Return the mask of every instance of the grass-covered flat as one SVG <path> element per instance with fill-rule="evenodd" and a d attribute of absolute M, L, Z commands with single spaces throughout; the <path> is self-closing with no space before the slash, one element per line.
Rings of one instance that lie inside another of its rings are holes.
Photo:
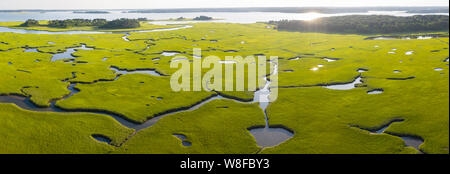
<path fill-rule="evenodd" d="M 62 108 L 74 110 L 79 109 L 94 109 L 111 111 L 127 117 L 127 118 L 137 122 L 143 122 L 148 119 L 174 109 L 192 106 L 193 105 L 209 97 L 215 93 L 211 92 L 173 92 L 170 86 L 170 77 L 159 77 L 143 74 L 129 74 L 127 75 L 123 75 L 118 79 L 112 82 L 100 82 L 93 84 L 80 84 L 75 87 L 83 92 L 81 92 L 63 101 L 57 102 L 57 106 Z"/>
<path fill-rule="evenodd" d="M 178 70 L 169 67 L 172 57 L 161 53 L 169 52 L 187 56 L 188 61 L 194 61 L 193 48 L 202 48 L 202 57 L 213 55 L 220 57 L 239 55 L 244 56 L 255 55 L 278 56 L 278 84 L 274 83 L 271 87 L 279 90 L 278 100 L 270 104 L 267 111 L 270 125 L 280 125 L 294 132 L 294 136 L 278 146 L 260 149 L 248 129 L 252 127 L 264 125 L 264 114 L 257 104 L 241 103 L 228 99 L 211 101 L 192 111 L 169 114 L 151 126 L 136 132 L 121 126 L 107 115 L 76 113 L 45 113 L 24 111 L 11 104 L 0 104 L 1 136 L 14 136 L 3 146 L 11 146 L 3 153 L 235 153 L 416 153 L 420 152 L 448 154 L 449 140 L 449 116 L 448 37 L 421 39 L 385 39 L 375 40 L 365 39 L 376 35 L 306 33 L 279 31 L 266 24 L 194 23 L 193 27 L 169 31 L 140 32 L 132 33 L 124 39 L 124 34 L 40 34 L 0 33 L 0 95 L 18 95 L 28 97 L 31 102 L 41 107 L 49 107 L 53 101 L 59 107 L 67 110 L 98 111 L 117 114 L 126 119 L 141 123 L 152 117 L 191 106 L 217 94 L 243 101 L 252 101 L 253 95 L 252 91 L 234 92 L 183 92 L 175 92 L 170 89 L 170 76 Z M 37 143 L 28 149 L 29 141 L 44 141 L 50 144 L 57 144 L 57 140 L 44 131 L 33 131 L 34 139 L 20 138 L 39 126 L 44 129 L 58 124 L 58 140 L 65 144 L 57 151 L 48 150 L 46 144 Z M 325 89 L 326 85 L 349 83 L 360 76 L 363 83 L 356 88 L 347 90 Z M 82 43 L 93 50 L 77 50 L 70 58 L 51 61 L 53 54 L 65 52 L 69 48 L 81 47 Z M 129 137 L 120 147 L 105 145 L 90 137 L 91 133 L 108 136 L 116 143 Z M 418 150 L 406 146 L 400 136 L 413 136 L 425 140 Z M 405 121 L 392 123 L 383 134 L 374 134 L 364 129 L 378 129 L 396 118 Z M 185 146 L 175 135 L 185 135 L 192 146 Z M 16 132 L 17 125 L 29 124 L 25 132 Z M 139 74 L 140 70 L 157 72 L 161 75 Z M 72 120 L 83 120 L 83 125 L 69 124 Z M 67 87 L 72 84 L 79 90 L 75 93 Z M 120 75 L 117 69 L 134 73 Z M 367 94 L 373 90 L 383 90 L 378 94 Z M 81 150 L 72 150 L 79 146 L 86 147 Z M 33 119 L 35 114 L 44 119 Z M 203 69 L 201 75 L 205 74 L 208 69 Z M 74 139 L 79 140 L 74 144 L 70 143 Z M 246 75 L 234 77 L 241 79 Z M 34 47 L 37 52 L 29 51 Z M 424 33 L 409 33 L 415 35 Z"/>
<path fill-rule="evenodd" d="M 373 135 L 366 131 L 351 126 L 354 125 L 370 129 L 376 129 L 395 119 L 405 119 L 405 121 L 392 124 L 386 131 L 397 134 L 419 136 L 425 139 L 425 143 L 419 148 L 426 153 L 446 153 L 446 147 L 448 143 L 447 131 L 435 131 L 448 129 L 448 117 L 444 116 L 449 112 L 446 103 L 448 99 L 448 79 L 444 79 L 436 75 L 438 81 L 433 84 L 428 84 L 436 91 L 431 95 L 419 80 L 403 81 L 398 81 L 375 79 L 364 79 L 369 87 L 385 89 L 383 94 L 367 94 L 368 88 L 358 88 L 346 91 L 332 90 L 320 87 L 280 89 L 279 99 L 269 107 L 269 117 L 272 124 L 281 124 L 296 130 L 295 137 L 280 146 L 264 150 L 263 153 L 397 153 L 414 152 L 413 148 L 404 148 L 404 142 L 398 137 L 386 134 Z M 416 96 L 417 100 L 405 101 L 412 96 Z M 425 125 L 434 125 L 429 128 Z M 327 99 L 325 103 L 322 99 Z"/>
<path fill-rule="evenodd" d="M 248 154 L 258 152 L 260 149 L 247 129 L 254 125 L 264 125 L 264 114 L 256 104 L 245 104 L 227 100 L 215 100 L 194 111 L 178 113 L 162 119 L 152 127 L 143 130 L 139 132 L 125 143 L 118 151 L 118 153 L 153 153 L 151 154 L 172 153 L 184 154 L 188 153 L 201 154 L 220 154 L 224 153 L 229 154 Z M 173 134 L 181 134 L 187 137 L 186 141 L 192 142 L 192 146 L 188 147 L 184 147 L 181 141 Z"/>
<path fill-rule="evenodd" d="M 95 153 L 110 153 L 116 149 L 115 146 L 119 145 L 133 131 L 121 125 L 113 119 L 106 116 L 85 113 L 76 114 L 48 113 L 32 112 L 23 110 L 12 104 L 0 104 L 0 126 L 2 130 L 0 133 L 1 143 L 0 153 L 5 154 L 13 154 L 17 153 L 22 154 L 39 154 L 44 153 L 48 154 Z M 111 145 L 95 140 L 91 135 L 102 135 L 107 137 L 112 140 Z"/>

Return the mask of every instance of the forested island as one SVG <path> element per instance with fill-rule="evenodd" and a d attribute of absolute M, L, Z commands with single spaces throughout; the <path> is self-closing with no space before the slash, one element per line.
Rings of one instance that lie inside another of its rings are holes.
<path fill-rule="evenodd" d="M 212 20 L 213 18 L 212 17 L 204 16 L 199 16 L 192 19 L 195 20 Z"/>
<path fill-rule="evenodd" d="M 31 27 L 40 26 L 39 21 L 32 19 L 28 19 L 28 20 L 23 23 L 24 24 L 18 25 L 21 27 Z"/>
<path fill-rule="evenodd" d="M 371 11 L 404 11 L 408 13 L 449 13 L 449 7 L 245 7 L 243 8 L 194 8 L 172 9 L 149 9 L 129 10 L 125 12 L 130 13 L 172 13 L 203 12 L 270 12 L 293 13 L 307 13 L 311 12 L 331 14 L 340 13 L 365 13 Z"/>
<path fill-rule="evenodd" d="M 312 12 L 329 14 L 344 13 L 365 13 L 371 11 L 403 11 L 409 13 L 449 13 L 449 7 L 429 6 L 427 7 L 253 7 L 231 8 L 185 8 L 163 9 L 123 9 L 123 13 L 173 13 L 204 12 L 270 12 L 293 13 L 307 13 Z M 93 10 L 89 11 L 83 10 L 76 11 L 70 10 L 0 10 L 0 12 L 9 12 L 13 13 L 28 12 L 38 12 L 42 13 L 49 12 L 64 12 L 71 11 L 75 13 L 110 13 L 109 11 Z"/>
<path fill-rule="evenodd" d="M 292 20 L 270 21 L 268 24 L 275 25 L 278 30 L 290 31 L 309 32 L 338 33 L 372 34 L 402 33 L 413 32 L 432 32 L 449 31 L 449 16 L 443 15 L 427 15 L 425 16 L 419 15 L 407 17 L 400 17 L 381 15 L 352 15 L 350 16 L 342 16 L 321 18 L 311 21 Z"/>
<path fill-rule="evenodd" d="M 75 11 L 72 13 L 85 14 L 107 14 L 111 12 L 106 11 Z"/>
<path fill-rule="evenodd" d="M 105 19 L 76 19 L 56 20 L 52 20 L 48 21 L 47 27 L 60 28 L 83 27 L 89 26 L 92 27 L 97 27 L 103 29 L 119 29 L 138 28 L 141 26 L 139 22 L 147 20 L 146 18 L 132 19 L 120 18 L 122 19 L 118 19 L 110 21 L 109 21 Z M 21 27 L 30 27 L 41 26 L 37 20 L 30 19 L 19 26 Z"/>

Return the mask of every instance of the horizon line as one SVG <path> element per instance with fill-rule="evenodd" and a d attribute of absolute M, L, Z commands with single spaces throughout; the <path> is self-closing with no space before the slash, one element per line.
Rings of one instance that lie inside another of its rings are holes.
<path fill-rule="evenodd" d="M 1 9 L 0 7 L 0 10 L 5 11 L 22 11 L 31 10 L 35 11 L 39 10 L 44 11 L 57 11 L 78 10 L 168 10 L 175 9 L 173 10 L 182 9 L 228 9 L 249 8 L 408 8 L 417 7 L 415 8 L 426 7 L 428 8 L 433 7 L 438 7 L 440 8 L 445 7 L 449 8 L 449 5 L 445 6 L 429 5 L 431 6 L 423 5 L 417 6 L 411 5 L 409 6 L 312 6 L 294 7 L 290 6 L 290 7 L 283 6 L 259 7 L 207 7 L 191 8 L 193 7 L 185 8 L 182 7 L 178 8 L 103 8 L 105 9 L 99 8 L 84 8 L 62 9 L 34 9 L 30 8 L 20 9 Z"/>

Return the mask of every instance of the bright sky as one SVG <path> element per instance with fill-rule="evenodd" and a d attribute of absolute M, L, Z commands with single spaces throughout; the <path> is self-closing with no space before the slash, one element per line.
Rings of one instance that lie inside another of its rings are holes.
<path fill-rule="evenodd" d="M 331 6 L 407 6 L 448 6 L 448 0 L 0 0 L 0 9 L 146 9 L 169 8 L 201 8 L 210 7 L 214 8 L 225 7 L 297 7 L 314 6 L 318 7 Z"/>

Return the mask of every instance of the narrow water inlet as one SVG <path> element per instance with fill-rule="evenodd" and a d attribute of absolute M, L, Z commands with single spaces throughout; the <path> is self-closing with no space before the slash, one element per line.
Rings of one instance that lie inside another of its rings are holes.
<path fill-rule="evenodd" d="M 14 95 L 10 95 L 8 96 L 0 96 L 0 103 L 11 103 L 16 105 L 26 110 L 34 111 L 51 112 L 51 111 L 60 112 L 49 108 L 42 108 L 38 107 L 31 102 L 31 100 L 26 97 Z"/>
<path fill-rule="evenodd" d="M 381 127 L 380 129 L 371 131 L 371 133 L 373 133 L 380 134 L 385 132 L 385 131 L 391 124 L 399 122 L 403 122 L 405 120 L 401 119 L 395 119 L 391 121 L 387 124 Z"/>
<path fill-rule="evenodd" d="M 371 90 L 366 93 L 368 94 L 379 94 L 384 93 L 384 90 L 382 89 L 373 89 L 375 90 Z"/>
<path fill-rule="evenodd" d="M 340 59 L 334 58 L 322 58 L 328 62 L 333 62 L 338 60 Z"/>
<path fill-rule="evenodd" d="M 330 85 L 324 86 L 325 88 L 335 90 L 350 90 L 356 88 L 357 83 L 358 84 L 362 84 L 363 83 L 362 81 L 362 77 L 360 76 L 358 76 L 353 82 L 341 84 Z"/>
<path fill-rule="evenodd" d="M 161 119 L 167 116 L 172 115 L 178 113 L 189 111 L 193 111 L 196 110 L 205 104 L 210 102 L 214 100 L 224 99 L 228 99 L 224 97 L 219 95 L 215 95 L 217 96 L 213 96 L 192 106 L 188 108 L 175 111 L 160 115 L 152 118 L 141 124 L 134 124 L 134 125 L 129 128 L 131 128 L 135 129 L 137 131 L 150 127 L 155 124 Z"/>
<path fill-rule="evenodd" d="M 230 99 L 220 95 L 216 95 L 202 101 L 189 107 L 181 108 L 179 110 L 169 111 L 165 114 L 158 115 L 150 119 L 143 123 L 138 123 L 126 119 L 121 115 L 116 114 L 111 112 L 98 110 L 89 109 L 83 110 L 68 110 L 62 109 L 56 106 L 55 105 L 56 101 L 51 102 L 51 106 L 44 108 L 36 106 L 30 99 L 29 97 L 20 96 L 12 95 L 4 96 L 0 95 L 0 103 L 10 103 L 15 104 L 21 108 L 27 110 L 31 111 L 44 112 L 72 113 L 90 113 L 104 115 L 108 116 L 114 119 L 124 126 L 139 131 L 146 128 L 150 127 L 156 123 L 161 119 L 167 116 L 172 115 L 178 113 L 189 111 L 193 111 L 210 102 L 214 100 L 223 99 Z M 72 93 L 62 99 L 66 99 L 71 96 L 75 93 L 80 91 L 75 89 L 75 84 L 72 86 L 67 87 Z M 244 103 L 252 103 L 250 102 L 241 102 Z M 239 100 L 235 102 L 240 102 Z"/>
<path fill-rule="evenodd" d="M 75 88 L 76 84 L 77 83 L 71 83 L 68 87 L 67 89 L 71 92 L 69 95 L 65 96 L 62 100 L 64 100 L 74 95 L 75 94 L 80 92 L 79 90 Z"/>
<path fill-rule="evenodd" d="M 10 103 L 14 104 L 23 109 L 31 111 L 41 112 L 45 112 L 68 113 L 91 113 L 110 116 L 116 120 L 121 124 L 129 128 L 132 128 L 137 126 L 138 124 L 135 123 L 127 120 L 118 115 L 108 112 L 99 111 L 91 110 L 68 110 L 62 109 L 56 106 L 56 104 L 57 100 L 51 102 L 49 107 L 40 107 L 36 105 L 31 101 L 29 97 L 14 95 L 9 95 L 5 96 L 0 96 L 0 103 Z M 74 95 L 74 94 L 79 92 L 75 87 L 76 84 L 69 84 L 68 89 L 71 93 L 63 98 L 60 100 L 64 100 Z"/>
<path fill-rule="evenodd" d="M 270 88 L 271 81 L 267 79 L 267 75 L 265 78 L 266 83 L 264 87 L 254 93 L 254 103 L 258 102 L 260 107 L 264 111 L 265 117 L 265 127 L 254 127 L 248 128 L 249 132 L 253 135 L 258 146 L 265 148 L 266 147 L 272 147 L 280 144 L 284 142 L 293 137 L 294 133 L 287 129 L 282 126 L 273 127 L 269 125 L 269 119 L 266 110 L 270 102 L 269 98 L 271 93 Z M 271 75 L 278 74 L 278 65 L 275 63 L 269 62 L 274 65 L 273 71 Z"/>
<path fill-rule="evenodd" d="M 75 59 L 75 58 L 72 54 L 78 50 L 93 50 L 93 48 L 87 48 L 85 44 L 81 44 L 81 47 L 69 48 L 64 52 L 63 53 L 53 54 L 53 55 L 51 59 L 51 61 L 55 61 L 63 59 Z"/>
<path fill-rule="evenodd" d="M 156 76 L 163 76 L 162 74 L 154 70 L 125 70 L 117 69 L 119 68 L 112 66 L 114 67 L 110 67 L 110 69 L 114 71 L 117 74 L 123 74 L 121 75 L 130 74 L 146 74 Z"/>
<path fill-rule="evenodd" d="M 385 132 L 385 131 L 391 124 L 404 121 L 404 119 L 394 119 L 385 125 L 380 128 L 375 130 L 371 130 L 357 126 L 352 126 L 355 127 L 356 127 L 360 129 L 366 130 L 371 132 L 371 134 L 381 134 L 385 133 L 390 135 L 399 137 L 400 138 L 405 142 L 405 146 L 414 148 L 420 152 L 422 153 L 419 148 L 420 145 L 424 143 L 424 140 L 418 137 L 413 136 L 401 135 L 397 135 L 389 132 Z"/>
<path fill-rule="evenodd" d="M 368 69 L 360 68 L 356 71 L 360 73 L 370 71 Z"/>
<path fill-rule="evenodd" d="M 420 145 L 424 143 L 424 141 L 418 138 L 405 136 L 400 136 L 400 138 L 402 138 L 405 142 L 405 144 L 406 146 L 415 148 L 415 149 L 420 151 L 419 149 Z"/>
<path fill-rule="evenodd" d="M 108 116 L 114 119 L 124 126 L 136 130 L 136 132 L 149 127 L 153 125 L 163 118 L 170 115 L 182 112 L 193 111 L 199 108 L 205 104 L 210 102 L 214 100 L 223 99 L 229 99 L 237 101 L 235 102 L 248 103 L 253 103 L 251 102 L 244 102 L 237 100 L 221 96 L 216 94 L 211 96 L 208 98 L 193 105 L 168 111 L 165 113 L 160 115 L 156 115 L 152 118 L 143 123 L 137 123 L 133 121 L 128 120 L 122 115 L 107 111 L 103 110 L 87 109 L 82 109 L 70 110 L 62 109 L 56 106 L 56 101 L 52 101 L 50 107 L 43 108 L 37 106 L 31 101 L 29 97 L 13 95 L 9 95 L 5 96 L 0 95 L 0 103 L 11 103 L 15 104 L 21 108 L 32 111 L 43 112 L 50 112 L 73 113 L 90 113 L 104 115 Z M 75 87 L 76 83 L 71 83 L 67 88 L 71 93 L 60 100 L 66 99 L 75 94 L 79 92 Z M 157 100 L 161 100 L 162 98 L 158 96 Z"/>
<path fill-rule="evenodd" d="M 132 40 L 128 39 L 128 35 L 129 36 L 131 35 L 128 33 L 126 33 L 125 36 L 122 37 L 122 39 L 128 42 Z"/>
<path fill-rule="evenodd" d="M 38 52 L 38 49 L 36 48 L 32 48 L 28 49 L 25 49 L 24 52 Z"/>
<path fill-rule="evenodd" d="M 94 134 L 90 136 L 93 136 L 91 137 L 100 142 L 102 142 L 107 144 L 111 144 L 112 140 L 108 137 L 103 135 L 98 134 Z"/>
<path fill-rule="evenodd" d="M 174 136 L 181 140 L 182 141 L 182 145 L 186 147 L 192 146 L 192 143 L 188 141 L 186 141 L 187 138 L 188 137 L 182 134 L 173 134 L 173 136 Z"/>
<path fill-rule="evenodd" d="M 165 51 L 161 53 L 162 56 L 171 57 L 176 55 L 180 53 L 179 52 L 169 51 Z"/>
<path fill-rule="evenodd" d="M 173 59 L 169 62 L 175 62 L 183 60 L 189 60 L 186 58 L 176 58 L 178 59 Z"/>

